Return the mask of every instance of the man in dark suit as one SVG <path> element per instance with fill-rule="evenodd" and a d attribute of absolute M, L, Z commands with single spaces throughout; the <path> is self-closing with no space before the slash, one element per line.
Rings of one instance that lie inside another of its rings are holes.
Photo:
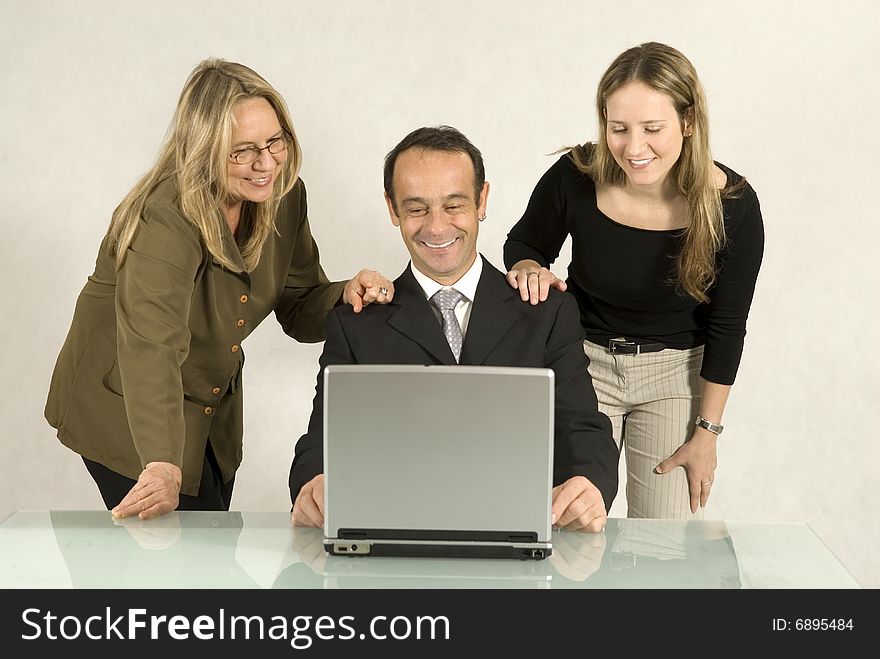
<path fill-rule="evenodd" d="M 412 259 L 410 265 L 395 282 L 389 305 L 371 305 L 356 316 L 347 306 L 335 307 L 327 317 L 325 343 L 308 431 L 298 442 L 290 476 L 293 525 L 320 527 L 323 523 L 323 369 L 330 364 L 457 364 L 552 368 L 555 375 L 555 431 L 552 517 L 555 526 L 601 532 L 618 485 L 618 452 L 611 434 L 610 422 L 598 409 L 582 345 L 584 337 L 575 300 L 568 294 L 550 289 L 547 302 L 534 306 L 524 301 L 507 283 L 504 275 L 476 252 L 479 224 L 485 218 L 489 188 L 480 152 L 457 130 L 444 126 L 412 131 L 385 159 L 385 196 L 392 223 L 398 227 Z M 407 404 L 403 401 L 389 401 L 389 414 L 395 404 Z M 452 296 L 446 305 L 436 300 Z"/>

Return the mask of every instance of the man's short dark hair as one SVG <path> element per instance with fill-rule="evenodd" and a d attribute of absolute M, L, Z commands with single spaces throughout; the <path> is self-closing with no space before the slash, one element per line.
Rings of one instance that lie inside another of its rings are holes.
<path fill-rule="evenodd" d="M 414 148 L 429 150 L 466 153 L 470 158 L 474 167 L 475 176 L 474 185 L 476 203 L 479 203 L 479 199 L 485 180 L 485 169 L 481 153 L 461 132 L 454 128 L 446 125 L 419 128 L 411 132 L 386 155 L 384 163 L 384 188 L 396 213 L 397 209 L 393 191 L 393 179 L 394 169 L 398 156 L 406 150 Z"/>

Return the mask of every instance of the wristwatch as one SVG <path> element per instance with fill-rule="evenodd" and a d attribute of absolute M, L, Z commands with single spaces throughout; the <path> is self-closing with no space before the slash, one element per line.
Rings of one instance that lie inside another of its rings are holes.
<path fill-rule="evenodd" d="M 723 426 L 719 424 L 712 423 L 698 414 L 695 420 L 695 424 L 715 434 L 716 435 L 720 435 L 723 430 Z"/>

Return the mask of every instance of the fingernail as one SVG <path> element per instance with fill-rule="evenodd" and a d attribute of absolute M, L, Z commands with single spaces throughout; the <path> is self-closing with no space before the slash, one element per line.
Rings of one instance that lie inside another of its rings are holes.
<path fill-rule="evenodd" d="M 553 513 L 551 517 L 551 523 L 554 524 L 556 523 L 558 517 L 556 513 Z"/>

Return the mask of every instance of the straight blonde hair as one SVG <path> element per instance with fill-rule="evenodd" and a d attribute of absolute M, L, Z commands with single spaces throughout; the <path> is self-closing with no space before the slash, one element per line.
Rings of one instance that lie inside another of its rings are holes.
<path fill-rule="evenodd" d="M 726 238 L 721 199 L 737 195 L 745 185 L 745 179 L 719 190 L 715 181 L 714 164 L 709 145 L 708 109 L 704 92 L 694 67 L 684 55 L 672 47 L 656 42 L 648 42 L 624 51 L 612 63 L 601 78 L 596 95 L 596 107 L 600 130 L 597 143 L 572 147 L 568 153 L 577 167 L 599 185 L 624 186 L 627 176 L 615 160 L 607 144 L 607 126 L 606 107 L 609 96 L 629 83 L 638 81 L 670 97 L 678 115 L 683 133 L 686 121 L 692 134 L 684 139 L 680 156 L 670 173 L 687 203 L 689 218 L 684 233 L 684 243 L 678 257 L 675 283 L 686 293 L 699 302 L 709 302 L 708 292 L 717 279 L 716 253 L 724 246 Z"/>
<path fill-rule="evenodd" d="M 215 260 L 231 271 L 242 271 L 234 258 L 224 250 L 222 238 L 224 218 L 221 207 L 232 199 L 228 186 L 227 171 L 232 135 L 233 109 L 241 101 L 262 97 L 272 106 L 288 141 L 288 157 L 282 165 L 269 200 L 259 203 L 244 201 L 242 208 L 242 221 L 247 230 L 239 250 L 246 271 L 251 272 L 259 262 L 263 246 L 271 231 L 275 230 L 275 219 L 280 201 L 295 183 L 301 166 L 302 155 L 285 102 L 279 93 L 252 69 L 240 64 L 212 58 L 203 61 L 192 71 L 182 90 L 167 139 L 151 169 L 142 177 L 114 211 L 107 233 L 108 244 L 118 270 L 124 263 L 126 252 L 134 237 L 149 196 L 161 181 L 169 177 L 175 177 L 184 218 L 197 228 L 207 249 Z"/>

